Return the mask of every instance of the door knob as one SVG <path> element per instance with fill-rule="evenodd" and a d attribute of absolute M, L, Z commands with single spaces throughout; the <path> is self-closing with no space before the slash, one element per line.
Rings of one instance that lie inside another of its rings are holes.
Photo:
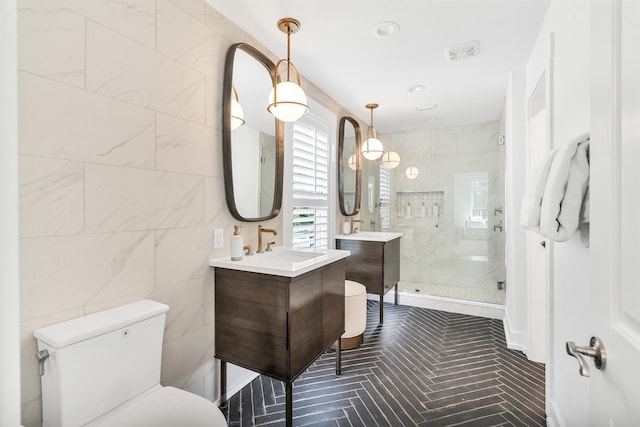
<path fill-rule="evenodd" d="M 544 248 L 546 248 L 546 240 L 545 242 L 544 240 L 540 242 L 540 245 Z"/>
<path fill-rule="evenodd" d="M 588 365 L 583 356 L 588 356 L 593 358 L 596 369 L 602 370 L 605 368 L 606 360 L 606 354 L 604 346 L 601 340 L 597 337 L 592 337 L 590 341 L 590 346 L 577 346 L 574 342 L 568 341 L 566 343 L 566 350 L 568 354 L 576 358 L 579 364 L 579 372 L 581 376 L 590 377 L 590 370 Z"/>

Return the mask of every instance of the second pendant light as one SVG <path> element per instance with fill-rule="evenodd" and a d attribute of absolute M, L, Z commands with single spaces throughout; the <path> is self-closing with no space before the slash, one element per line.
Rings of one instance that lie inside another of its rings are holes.
<path fill-rule="evenodd" d="M 366 109 L 370 109 L 371 113 L 370 125 L 367 130 L 367 138 L 362 145 L 361 152 L 364 157 L 369 160 L 375 160 L 381 157 L 383 153 L 383 146 L 381 141 L 377 139 L 376 129 L 373 126 L 373 110 L 379 106 L 379 105 L 375 103 L 371 103 L 366 105 Z"/>

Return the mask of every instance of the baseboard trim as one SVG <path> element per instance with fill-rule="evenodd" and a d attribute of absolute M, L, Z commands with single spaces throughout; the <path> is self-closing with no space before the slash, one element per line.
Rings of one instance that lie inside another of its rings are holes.
<path fill-rule="evenodd" d="M 420 294 L 410 292 L 400 291 L 398 294 L 398 303 L 401 305 L 406 305 L 456 313 L 495 319 L 502 319 L 504 315 L 504 306 L 499 304 L 495 304 L 451 298 Z M 392 291 L 386 294 L 384 300 L 387 303 L 394 303 L 396 294 Z M 368 299 L 379 301 L 379 295 L 368 294 Z"/>
<path fill-rule="evenodd" d="M 507 348 L 520 351 L 526 354 L 525 335 L 521 332 L 513 330 L 511 326 L 510 318 L 508 308 L 504 312 L 503 323 Z"/>
<path fill-rule="evenodd" d="M 555 400 L 553 399 L 548 399 L 547 410 L 548 411 L 546 421 L 548 427 L 565 427 L 566 425 Z"/>
<path fill-rule="evenodd" d="M 227 390 L 227 400 L 231 399 L 234 395 L 260 375 L 260 374 L 255 372 L 251 372 L 251 374 L 245 377 L 240 381 L 234 385 L 234 386 Z M 217 406 L 221 405 L 220 404 L 220 398 L 217 399 L 212 402 Z"/>

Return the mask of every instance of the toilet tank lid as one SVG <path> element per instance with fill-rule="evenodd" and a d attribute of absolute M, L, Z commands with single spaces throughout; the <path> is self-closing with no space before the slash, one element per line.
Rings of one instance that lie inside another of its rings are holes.
<path fill-rule="evenodd" d="M 147 299 L 87 315 L 35 330 L 33 334 L 39 340 L 54 348 L 62 348 L 97 336 L 102 335 L 162 314 L 168 312 L 169 306 L 152 300 Z"/>

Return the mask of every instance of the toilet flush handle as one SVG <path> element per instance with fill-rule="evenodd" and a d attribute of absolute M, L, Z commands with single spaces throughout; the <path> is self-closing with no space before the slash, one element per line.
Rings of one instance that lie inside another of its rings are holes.
<path fill-rule="evenodd" d="M 44 363 L 45 361 L 49 356 L 49 352 L 45 349 L 46 350 L 41 350 L 36 352 L 36 358 L 37 360 L 39 365 L 38 370 L 38 375 L 42 377 L 45 373 Z"/>

